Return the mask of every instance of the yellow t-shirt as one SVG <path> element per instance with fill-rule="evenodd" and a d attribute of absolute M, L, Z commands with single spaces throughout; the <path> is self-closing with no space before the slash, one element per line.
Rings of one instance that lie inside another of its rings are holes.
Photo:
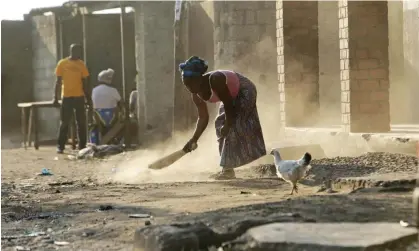
<path fill-rule="evenodd" d="M 77 97 L 84 96 L 83 85 L 82 79 L 83 79 L 89 76 L 88 70 L 85 64 L 82 60 L 72 60 L 68 58 L 64 58 L 58 62 L 55 72 L 57 77 L 62 77 L 62 97 Z"/>

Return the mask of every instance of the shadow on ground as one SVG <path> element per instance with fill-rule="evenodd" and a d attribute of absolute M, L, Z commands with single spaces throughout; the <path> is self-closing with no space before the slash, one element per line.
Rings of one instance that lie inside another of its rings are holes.
<path fill-rule="evenodd" d="M 320 222 L 378 222 L 382 221 L 391 222 L 398 222 L 403 219 L 410 219 L 411 215 L 411 197 L 399 194 L 379 194 L 372 194 L 368 195 L 330 195 L 326 196 L 318 195 L 296 198 L 278 202 L 257 204 L 217 210 L 203 213 L 177 217 L 175 221 L 201 221 L 209 224 L 221 231 L 233 222 L 242 220 L 250 217 L 255 217 L 267 219 L 272 218 L 288 213 L 300 214 L 306 220 Z M 389 204 L 389 197 L 392 199 Z"/>

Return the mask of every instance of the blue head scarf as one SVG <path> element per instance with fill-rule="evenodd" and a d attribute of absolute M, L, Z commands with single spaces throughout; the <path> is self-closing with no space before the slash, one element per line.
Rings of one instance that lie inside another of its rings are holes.
<path fill-rule="evenodd" d="M 179 71 L 181 71 L 183 77 L 194 77 L 201 76 L 207 71 L 208 67 L 208 66 L 207 62 L 200 58 L 196 56 L 193 56 L 183 63 L 179 64 Z"/>

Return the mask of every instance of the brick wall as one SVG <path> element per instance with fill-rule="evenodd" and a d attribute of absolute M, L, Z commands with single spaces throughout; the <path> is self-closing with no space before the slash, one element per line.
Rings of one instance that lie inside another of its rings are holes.
<path fill-rule="evenodd" d="M 9 130 L 14 130 L 20 128 L 20 111 L 17 106 L 17 103 L 32 101 L 32 57 L 31 34 L 30 30 L 31 26 L 29 21 L 8 21 L 2 20 L 1 23 L 1 52 L 1 70 L 2 74 L 1 87 L 2 103 L 1 114 L 2 132 Z"/>
<path fill-rule="evenodd" d="M 138 74 L 137 81 L 137 88 L 139 91 L 139 119 L 141 130 L 147 123 L 156 129 L 154 132 L 159 132 L 159 137 L 166 138 L 171 135 L 173 124 L 174 94 L 174 63 L 173 59 L 174 51 L 174 35 L 173 31 L 174 13 L 174 2 L 164 1 L 154 1 L 152 2 L 137 2 L 134 4 L 135 14 L 135 45 L 136 65 Z"/>
<path fill-rule="evenodd" d="M 28 101 L 41 101 L 52 100 L 53 94 L 53 88 L 55 81 L 54 69 L 59 58 L 59 53 L 57 50 L 57 24 L 55 16 L 51 15 L 52 16 L 36 16 L 32 17 L 32 42 L 33 56 L 32 60 L 33 72 L 33 99 Z M 59 111 L 55 108 L 44 108 L 39 110 L 38 115 L 39 139 L 42 140 L 48 140 L 55 139 L 59 124 Z"/>
<path fill-rule="evenodd" d="M 318 17 L 317 2 L 307 1 L 276 1 L 276 22 L 278 76 L 280 96 L 281 126 L 306 126 L 315 124 L 318 113 L 319 103 L 319 95 L 318 76 L 319 72 L 318 57 L 318 31 L 317 27 Z"/>
<path fill-rule="evenodd" d="M 339 3 L 339 16 L 340 58 L 341 80 L 342 121 L 344 131 L 357 132 L 386 132 L 390 130 L 389 87 L 388 34 L 387 2 L 371 1 L 373 2 L 360 2 L 341 0 Z"/>

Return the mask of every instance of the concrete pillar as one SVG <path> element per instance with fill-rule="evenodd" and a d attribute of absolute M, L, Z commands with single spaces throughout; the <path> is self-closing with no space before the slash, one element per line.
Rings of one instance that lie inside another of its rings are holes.
<path fill-rule="evenodd" d="M 277 1 L 277 11 L 276 15 L 277 23 L 277 51 L 278 75 L 280 98 L 281 124 L 284 126 L 311 126 L 317 123 L 315 120 L 318 116 L 319 102 L 319 88 L 318 81 L 319 77 L 318 50 L 318 1 Z"/>
<path fill-rule="evenodd" d="M 152 136 L 164 139 L 172 135 L 173 123 L 174 99 L 174 31 L 173 27 L 174 21 L 174 1 L 157 1 L 153 2 L 135 2 L 134 6 L 135 12 L 135 39 L 136 53 L 137 83 L 139 110 L 140 135 L 144 132 L 146 125 L 150 125 L 154 130 Z"/>
<path fill-rule="evenodd" d="M 353 1 L 341 0 L 339 3 L 339 20 L 341 87 L 341 106 L 343 130 L 349 132 L 388 132 L 390 128 L 389 85 L 389 65 L 388 48 L 389 44 L 388 33 L 388 14 L 387 1 Z"/>

